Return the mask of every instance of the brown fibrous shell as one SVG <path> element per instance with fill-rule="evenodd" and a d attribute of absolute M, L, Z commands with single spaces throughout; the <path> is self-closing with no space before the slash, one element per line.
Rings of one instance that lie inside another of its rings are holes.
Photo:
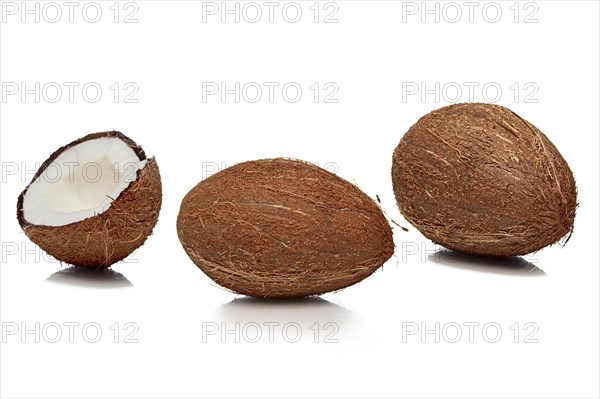
<path fill-rule="evenodd" d="M 293 298 L 315 295 L 343 288 L 359 282 L 374 272 L 392 255 L 394 248 L 391 229 L 380 209 L 375 202 L 354 185 L 327 171 L 307 162 L 291 159 L 278 158 L 245 162 L 228 168 L 204 180 L 191 190 L 183 199 L 177 221 L 178 234 L 185 251 L 196 265 L 218 284 L 242 294 L 264 298 Z"/>
<path fill-rule="evenodd" d="M 448 106 L 427 114 L 408 130 L 401 140 L 393 155 L 392 178 L 395 196 L 400 210 L 406 219 L 424 235 L 436 243 L 453 250 L 475 255 L 506 257 L 530 253 L 561 240 L 567 241 L 572 233 L 577 205 L 576 199 L 577 193 L 573 173 L 557 149 L 539 129 L 507 108 L 493 104 L 467 103 Z"/>

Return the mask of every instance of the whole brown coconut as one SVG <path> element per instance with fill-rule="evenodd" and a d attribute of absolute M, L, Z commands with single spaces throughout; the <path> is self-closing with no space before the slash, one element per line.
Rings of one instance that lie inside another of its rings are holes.
<path fill-rule="evenodd" d="M 39 169 L 31 182 L 19 196 L 17 208 L 17 218 L 25 234 L 35 243 L 58 260 L 78 266 L 93 268 L 105 268 L 126 257 L 143 244 L 152 231 L 157 222 L 162 200 L 162 190 L 159 169 L 154 158 L 147 159 L 143 149 L 120 132 L 112 131 L 91 134 L 58 149 Z M 66 160 L 73 151 L 77 152 L 78 166 L 83 165 L 83 170 L 89 170 L 88 166 L 98 165 L 103 175 L 98 177 L 97 170 L 93 181 L 78 182 L 75 173 L 50 181 L 44 178 L 44 173 L 48 167 L 60 168 L 68 165 Z M 109 159 L 122 159 L 121 174 L 114 171 L 119 167 L 117 162 L 104 169 L 99 166 Z M 133 165 L 140 168 L 130 173 L 129 181 L 125 180 L 126 169 L 130 170 Z M 96 204 L 101 197 L 104 202 Z M 113 184 L 112 177 L 117 175 Z M 112 189 L 113 198 L 108 188 Z"/>
<path fill-rule="evenodd" d="M 569 166 L 555 147 L 536 127 L 507 108 L 490 104 L 468 103 L 448 106 L 425 115 L 404 135 L 393 155 L 392 180 L 397 203 L 405 218 L 429 239 L 447 248 L 469 254 L 504 257 L 527 254 L 554 243 L 571 234 L 577 205 L 575 180 Z"/>
<path fill-rule="evenodd" d="M 177 221 L 178 234 L 183 247 L 195 264 L 217 283 L 241 294 L 265 298 L 293 298 L 319 294 L 343 288 L 359 282 L 374 272 L 393 254 L 392 230 L 375 202 L 354 185 L 321 168 L 303 161 L 279 158 L 245 162 L 228 168 L 204 180 L 191 190 L 183 199 Z"/>

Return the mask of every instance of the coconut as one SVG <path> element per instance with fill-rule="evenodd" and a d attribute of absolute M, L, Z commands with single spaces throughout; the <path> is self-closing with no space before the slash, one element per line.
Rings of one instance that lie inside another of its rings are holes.
<path fill-rule="evenodd" d="M 394 248 L 391 229 L 378 205 L 354 185 L 327 171 L 307 162 L 290 159 L 277 158 L 245 162 L 225 169 L 199 183 L 183 199 L 177 221 L 178 235 L 185 251 L 196 265 L 218 284 L 242 294 L 265 298 L 294 298 L 319 294 L 343 288 L 359 282 L 377 270 L 392 255 Z"/>
<path fill-rule="evenodd" d="M 30 183 L 18 197 L 17 218 L 25 234 L 40 247 L 58 260 L 78 266 L 94 268 L 105 268 L 126 257 L 143 244 L 152 231 L 157 222 L 162 200 L 161 180 L 158 166 L 154 158 L 147 159 L 143 149 L 120 132 L 111 131 L 87 135 L 55 151 L 41 166 Z"/>
<path fill-rule="evenodd" d="M 557 149 L 539 129 L 507 108 L 490 104 L 469 103 L 448 106 L 427 114 L 408 130 L 393 153 L 392 180 L 398 207 L 407 220 L 429 239 L 449 249 L 475 255 L 506 257 L 526 254 L 562 240 L 566 243 L 572 232 L 576 209 L 576 184 L 570 168 Z"/>

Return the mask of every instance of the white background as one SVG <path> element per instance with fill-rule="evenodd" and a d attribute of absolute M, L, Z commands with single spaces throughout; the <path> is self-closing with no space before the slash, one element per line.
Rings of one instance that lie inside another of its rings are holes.
<path fill-rule="evenodd" d="M 597 2 L 556 1 L 477 3 L 471 23 L 465 3 L 427 3 L 440 14 L 421 17 L 422 3 L 339 1 L 325 10 L 321 2 L 318 24 L 314 22 L 313 2 L 299 2 L 303 15 L 297 24 L 285 21 L 280 3 L 270 24 L 264 4 L 262 20 L 256 23 L 208 15 L 203 23 L 203 3 L 190 1 L 137 1 L 133 5 L 117 4 L 120 13 L 115 24 L 113 1 L 98 2 L 103 14 L 96 24 L 82 18 L 83 1 L 75 10 L 72 24 L 61 1 L 62 20 L 50 24 L 56 12 L 47 7 L 47 15 L 22 17 L 3 1 L 0 47 L 0 76 L 3 86 L 0 120 L 2 171 L 1 214 L 2 263 L 0 292 L 2 329 L 0 394 L 4 397 L 394 396 L 413 397 L 599 397 L 599 162 L 599 6 Z M 405 131 L 423 114 L 454 101 L 456 85 L 464 87 L 459 101 L 493 100 L 512 109 L 544 131 L 569 163 L 578 183 L 579 205 L 573 236 L 565 247 L 556 245 L 524 258 L 490 263 L 454 255 L 434 255 L 437 248 L 411 227 L 409 232 L 394 228 L 396 256 L 364 282 L 318 300 L 271 302 L 248 300 L 217 287 L 187 258 L 176 237 L 175 222 L 181 198 L 215 166 L 274 156 L 296 157 L 335 168 L 340 176 L 359 185 L 371 197 L 379 196 L 387 216 L 408 227 L 396 208 L 390 176 L 392 152 Z M 42 161 L 56 148 L 88 133 L 118 129 L 156 156 L 162 175 L 164 198 L 159 222 L 146 244 L 123 263 L 113 266 L 114 274 L 96 278 L 76 272 L 42 254 L 22 233 L 15 216 L 16 199 Z M 277 89 L 272 104 L 265 93 L 258 103 L 211 96 L 203 103 L 203 82 L 233 83 L 296 82 L 304 91 L 298 103 L 288 103 Z M 30 90 L 36 84 L 77 82 L 72 103 L 65 85 L 62 99 L 52 104 L 55 92 L 25 95 L 6 93 L 24 82 Z M 337 84 L 336 103 L 325 103 L 323 91 L 315 104 L 311 84 Z M 83 99 L 80 87 L 94 81 L 104 90 L 96 104 Z M 441 96 L 406 93 L 408 88 L 434 88 L 438 82 Z M 124 103 L 127 82 L 137 86 L 136 103 Z M 93 344 L 94 330 L 81 331 L 86 322 L 102 328 L 102 338 Z M 294 330 L 282 331 L 286 322 L 301 328 L 302 338 L 293 344 Z M 495 329 L 481 330 L 486 323 L 501 328 L 502 336 L 494 344 Z M 64 323 L 77 322 L 72 344 Z M 422 328 L 434 329 L 439 322 L 439 343 L 434 334 L 421 335 Z M 39 322 L 40 336 L 21 334 L 23 328 L 34 329 Z M 264 335 L 258 343 L 247 342 L 256 334 L 256 322 Z M 470 342 L 466 322 L 479 323 Z M 220 334 L 222 328 L 237 329 L 242 337 Z M 265 323 L 277 323 L 271 344 Z M 337 7 L 337 23 L 322 22 Z M 135 10 L 136 23 L 123 23 L 124 16 Z M 206 337 L 201 332 L 217 325 L 220 333 Z M 461 340 L 452 344 L 457 324 L 463 330 Z M 57 325 L 61 326 L 62 339 L 51 344 Z M 121 88 L 116 104 L 112 87 L 116 81 Z M 420 331 L 414 335 L 402 334 L 416 325 Z M 503 11 L 498 21 L 493 23 L 497 6 Z M 137 342 L 124 342 L 128 331 Z M 477 85 L 471 98 L 467 85 Z M 454 23 L 457 8 L 463 17 Z M 17 325 L 16 335 L 5 333 Z"/>

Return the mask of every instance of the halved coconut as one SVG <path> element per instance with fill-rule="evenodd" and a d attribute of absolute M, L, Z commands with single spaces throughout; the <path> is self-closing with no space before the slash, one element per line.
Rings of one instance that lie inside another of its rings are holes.
<path fill-rule="evenodd" d="M 111 131 L 87 135 L 55 151 L 42 165 L 18 199 L 17 218 L 25 234 L 35 243 L 58 260 L 78 266 L 97 268 L 105 268 L 126 257 L 145 242 L 156 224 L 162 201 L 162 188 L 159 170 L 154 158 L 147 159 L 142 148 L 120 132 Z"/>

